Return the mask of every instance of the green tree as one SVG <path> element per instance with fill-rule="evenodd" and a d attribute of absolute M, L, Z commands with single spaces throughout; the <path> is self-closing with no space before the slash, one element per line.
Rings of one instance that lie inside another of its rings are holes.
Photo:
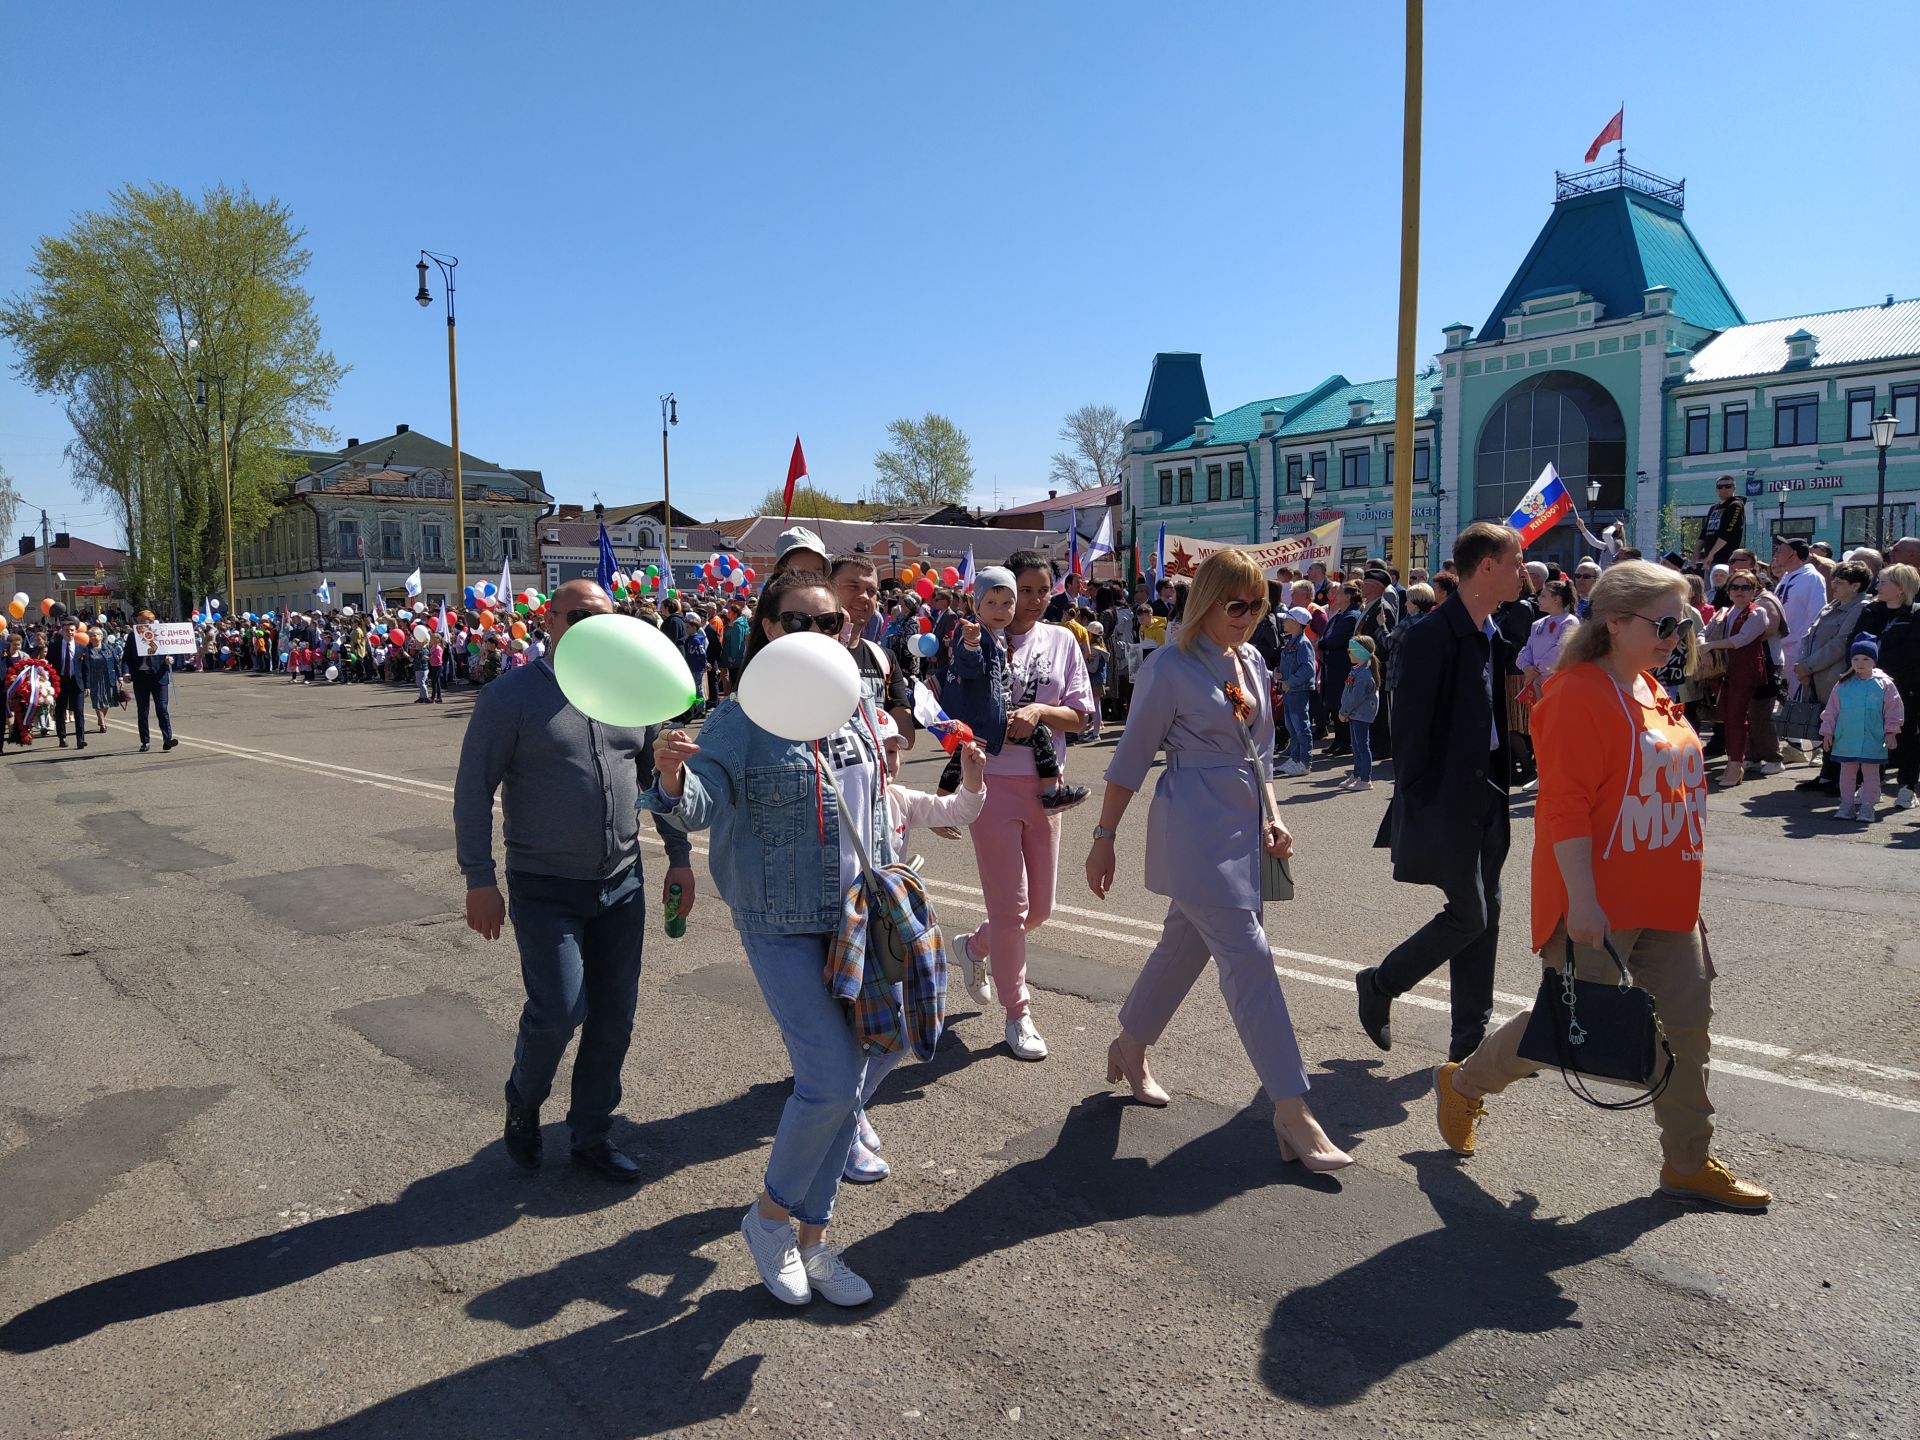
<path fill-rule="evenodd" d="M 796 521 L 807 518 L 840 519 L 858 519 L 858 505 L 831 496 L 809 484 L 799 484 L 795 489 L 791 512 Z M 785 509 L 784 486 L 775 486 L 762 498 L 752 513 L 765 516 L 781 515 Z"/>
<path fill-rule="evenodd" d="M 1109 405 L 1086 404 L 1068 413 L 1058 437 L 1071 447 L 1051 456 L 1049 480 L 1075 490 L 1083 490 L 1118 483 L 1121 477 L 1125 424 L 1117 410 Z"/>
<path fill-rule="evenodd" d="M 874 499 L 893 506 L 935 506 L 968 502 L 974 474 L 969 443 L 964 433 L 947 417 L 929 412 L 919 422 L 905 416 L 888 424 L 889 446 L 875 454 Z"/>
<path fill-rule="evenodd" d="M 242 543 L 268 521 L 290 470 L 285 452 L 332 439 L 320 419 L 345 368 L 320 343 L 319 325 L 301 281 L 311 259 L 285 205 L 218 185 L 197 199 L 169 186 L 120 188 L 103 210 L 82 214 L 62 235 L 41 237 L 30 269 L 34 286 L 0 306 L 0 331 L 19 351 L 18 373 L 38 391 L 62 397 L 76 434 L 67 451 L 83 488 L 111 498 L 121 511 L 128 539 L 130 592 L 140 600 L 165 595 L 171 498 L 183 591 L 193 597 L 223 591 L 228 538 L 220 440 L 224 429 L 233 473 L 233 536 Z"/>
<path fill-rule="evenodd" d="M 19 502 L 19 497 L 4 466 L 0 464 L 0 542 L 10 541 L 13 533 L 13 525 Z"/>

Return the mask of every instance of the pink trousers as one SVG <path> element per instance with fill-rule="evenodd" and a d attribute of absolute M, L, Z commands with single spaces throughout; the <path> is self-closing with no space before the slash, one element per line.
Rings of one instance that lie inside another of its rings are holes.
<path fill-rule="evenodd" d="M 1041 783 L 1038 777 L 993 775 L 988 778 L 987 797 L 980 817 L 969 827 L 988 918 L 971 936 L 972 953 L 989 960 L 995 992 L 1010 1021 L 1025 1015 L 1030 1007 L 1026 978 L 1026 932 L 1044 923 L 1051 913 L 1056 888 L 1061 818 L 1040 805 Z"/>

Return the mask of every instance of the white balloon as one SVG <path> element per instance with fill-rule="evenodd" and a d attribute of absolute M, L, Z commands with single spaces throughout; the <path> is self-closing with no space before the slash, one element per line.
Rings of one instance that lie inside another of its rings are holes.
<path fill-rule="evenodd" d="M 861 693 L 859 670 L 850 652 L 836 639 L 810 630 L 781 636 L 761 650 L 743 672 L 737 687 L 737 699 L 753 723 L 785 740 L 802 741 L 820 740 L 841 728 L 857 709 Z"/>
<path fill-rule="evenodd" d="M 423 645 L 429 644 L 431 638 L 431 633 L 425 624 L 416 624 L 412 630 L 412 636 L 416 643 Z"/>
<path fill-rule="evenodd" d="M 30 602 L 27 592 L 16 592 L 13 598 L 13 602 L 26 607 Z"/>
<path fill-rule="evenodd" d="M 324 672 L 325 678 L 328 682 L 337 682 L 339 675 L 339 668 L 335 665 L 329 665 Z"/>

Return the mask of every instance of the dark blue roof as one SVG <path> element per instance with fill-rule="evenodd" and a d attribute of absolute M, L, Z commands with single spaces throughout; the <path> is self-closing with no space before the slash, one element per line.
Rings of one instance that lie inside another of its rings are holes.
<path fill-rule="evenodd" d="M 1199 353 L 1193 352 L 1162 352 L 1156 355 L 1140 419 L 1145 428 L 1159 431 L 1161 447 L 1191 435 L 1196 421 L 1212 413 Z"/>
<path fill-rule="evenodd" d="M 1586 291 L 1605 306 L 1607 319 L 1640 313 L 1646 288 L 1668 284 L 1677 292 L 1674 313 L 1693 324 L 1715 331 L 1744 323 L 1745 318 L 1688 227 L 1679 208 L 1636 189 L 1619 186 L 1560 200 L 1479 334 L 1480 341 L 1504 339 L 1504 319 L 1523 299 L 1572 290 Z"/>

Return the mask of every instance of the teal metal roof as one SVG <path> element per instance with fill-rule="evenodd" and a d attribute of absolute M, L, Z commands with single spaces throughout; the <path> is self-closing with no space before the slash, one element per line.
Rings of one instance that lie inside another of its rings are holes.
<path fill-rule="evenodd" d="M 1227 411 L 1214 419 L 1213 439 L 1208 443 L 1215 445 L 1246 442 L 1259 438 L 1262 430 L 1262 411 L 1276 407 L 1284 413 L 1319 393 L 1317 388 L 1313 391 L 1251 402 Z M 1190 426 L 1188 431 L 1180 440 L 1160 447 L 1163 451 L 1195 448 L 1192 431 Z"/>
<path fill-rule="evenodd" d="M 1687 384 L 1853 364 L 1906 359 L 1920 355 L 1920 298 L 1893 303 L 1737 325 L 1712 338 L 1695 353 L 1685 379 Z M 1816 340 L 1812 360 L 1789 366 L 1787 340 L 1805 331 Z"/>
<path fill-rule="evenodd" d="M 1641 313 L 1646 289 L 1663 283 L 1675 289 L 1674 314 L 1691 323 L 1715 331 L 1744 323 L 1744 315 L 1705 255 L 1677 206 L 1627 186 L 1617 186 L 1557 200 L 1547 221 L 1477 337 L 1483 341 L 1504 339 L 1504 319 L 1525 298 L 1573 290 L 1586 291 L 1605 306 L 1608 318 Z"/>
<path fill-rule="evenodd" d="M 1389 378 L 1360 384 L 1343 384 L 1296 413 L 1290 413 L 1280 432 L 1284 438 L 1339 430 L 1350 425 L 1350 402 L 1363 399 L 1373 401 L 1373 409 L 1363 425 L 1374 426 L 1393 423 L 1397 414 L 1395 401 L 1396 379 Z M 1414 415 L 1416 420 L 1423 418 L 1432 410 L 1434 398 L 1442 388 L 1443 378 L 1437 368 L 1430 372 L 1414 376 Z"/>
<path fill-rule="evenodd" d="M 1156 354 L 1147 393 L 1142 407 L 1140 423 L 1146 429 L 1159 432 L 1164 444 L 1170 437 L 1191 435 L 1195 421 L 1210 414 L 1211 410 L 1200 355 L 1194 352 L 1163 352 Z"/>

